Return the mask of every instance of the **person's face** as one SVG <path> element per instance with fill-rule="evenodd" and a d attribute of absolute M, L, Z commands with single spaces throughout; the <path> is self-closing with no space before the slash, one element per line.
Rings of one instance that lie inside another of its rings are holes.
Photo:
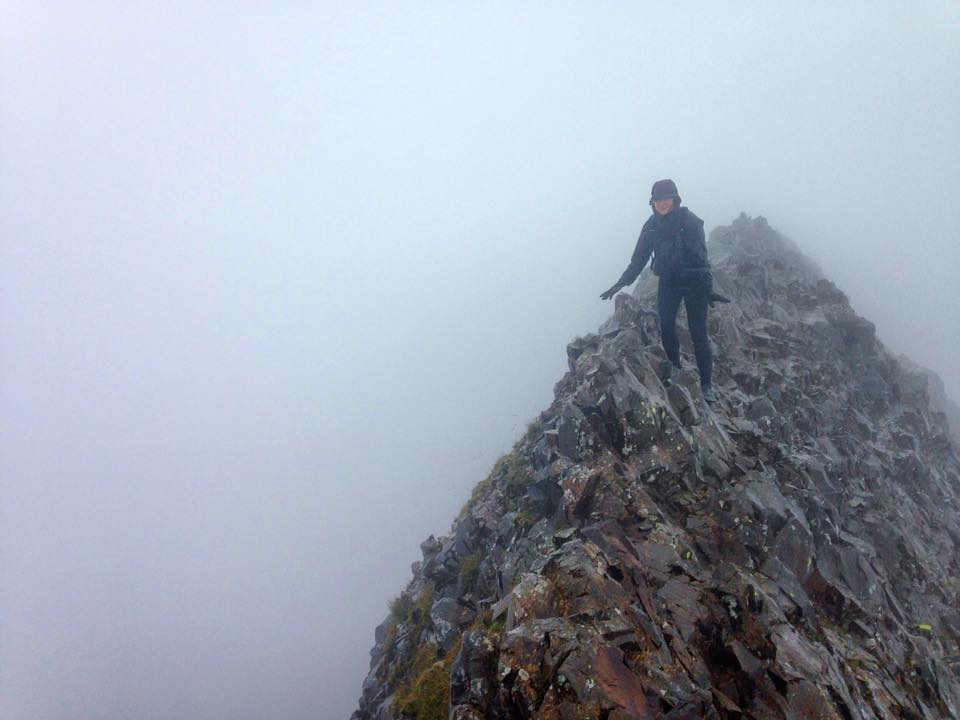
<path fill-rule="evenodd" d="M 667 198 L 669 199 L 657 200 L 654 203 L 656 212 L 661 215 L 666 215 L 674 208 L 674 202 L 673 198 Z"/>

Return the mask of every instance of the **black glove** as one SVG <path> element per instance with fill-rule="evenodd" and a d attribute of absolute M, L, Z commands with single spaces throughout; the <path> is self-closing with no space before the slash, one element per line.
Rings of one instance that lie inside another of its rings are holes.
<path fill-rule="evenodd" d="M 600 295 L 600 298 L 606 300 L 610 299 L 620 291 L 624 287 L 620 283 L 617 283 Z"/>
<path fill-rule="evenodd" d="M 708 303 L 712 308 L 715 303 L 729 303 L 732 301 L 730 299 L 718 293 L 711 291 L 708 297 Z"/>
<path fill-rule="evenodd" d="M 712 273 L 708 273 L 706 289 L 709 307 L 713 307 L 715 303 L 729 303 L 732 301 L 723 295 L 716 292 L 713 285 L 713 280 Z"/>

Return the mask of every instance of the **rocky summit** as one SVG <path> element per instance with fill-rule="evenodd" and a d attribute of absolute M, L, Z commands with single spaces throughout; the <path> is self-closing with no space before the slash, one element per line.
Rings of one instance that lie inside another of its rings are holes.
<path fill-rule="evenodd" d="M 353 720 L 531 718 L 558 720 L 669 718 L 843 719 L 960 718 L 960 460 L 943 403 L 931 399 L 931 376 L 883 347 L 872 323 L 853 312 L 846 296 L 764 219 L 744 216 L 712 232 L 708 245 L 717 289 L 734 301 L 710 310 L 717 403 L 703 402 L 688 336 L 679 322 L 687 369 L 671 372 L 659 342 L 654 278 L 645 277 L 632 294 L 620 293 L 609 321 L 568 346 L 569 371 L 555 387 L 555 400 L 477 487 L 447 536 L 425 540 L 411 580 L 376 631 L 370 667 Z"/>

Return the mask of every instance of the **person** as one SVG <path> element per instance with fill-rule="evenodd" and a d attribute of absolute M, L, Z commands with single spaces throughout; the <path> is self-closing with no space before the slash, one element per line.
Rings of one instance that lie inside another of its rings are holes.
<path fill-rule="evenodd" d="M 617 282 L 599 296 L 606 301 L 636 280 L 652 255 L 651 269 L 659 277 L 657 303 L 662 345 L 673 367 L 681 369 L 678 337 L 676 331 L 676 318 L 681 301 L 685 303 L 690 334 L 693 342 L 703 396 L 708 403 L 717 400 L 712 385 L 712 351 L 707 332 L 707 307 L 716 301 L 729 302 L 726 298 L 713 292 L 713 280 L 708 257 L 702 220 L 682 204 L 676 184 L 670 178 L 654 182 L 651 193 L 650 204 L 654 212 L 643 226 L 629 265 Z"/>

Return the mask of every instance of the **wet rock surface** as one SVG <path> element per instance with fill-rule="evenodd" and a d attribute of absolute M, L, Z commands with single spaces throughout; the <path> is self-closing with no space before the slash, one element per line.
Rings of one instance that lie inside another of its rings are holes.
<path fill-rule="evenodd" d="M 554 402 L 476 490 L 447 537 L 427 539 L 412 579 L 377 632 L 355 720 L 414 718 L 521 718 L 634 720 L 644 718 L 960 718 L 960 461 L 946 413 L 952 407 L 933 377 L 884 348 L 870 322 L 855 315 L 843 293 L 761 218 L 742 217 L 714 231 L 709 246 L 717 290 L 735 301 L 710 310 L 718 403 L 704 404 L 694 368 L 665 374 L 654 306 L 655 280 L 645 277 L 633 295 L 619 294 L 613 315 L 596 333 L 575 340 L 567 348 L 569 371 L 556 386 Z M 695 367 L 681 312 L 680 329 L 687 368 Z"/>

